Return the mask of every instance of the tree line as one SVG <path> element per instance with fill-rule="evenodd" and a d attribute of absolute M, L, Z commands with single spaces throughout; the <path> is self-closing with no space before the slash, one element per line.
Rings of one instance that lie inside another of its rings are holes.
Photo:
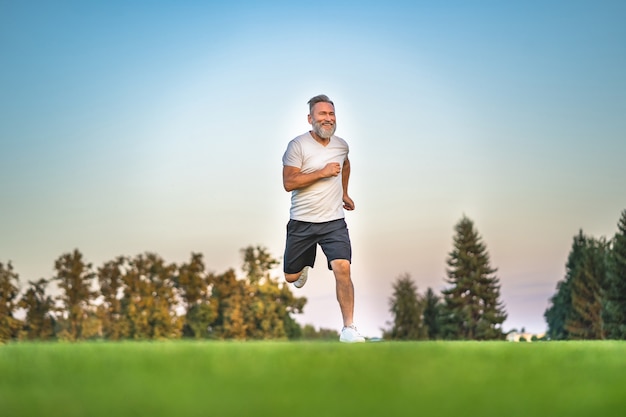
<path fill-rule="evenodd" d="M 7 266 L 0 264 L 0 340 L 137 340 L 191 338 L 222 339 L 337 339 L 337 331 L 325 329 L 316 330 L 312 325 L 300 326 L 292 316 L 303 312 L 307 298 L 294 296 L 288 285 L 270 276 L 270 272 L 279 262 L 270 255 L 264 247 L 249 247 L 242 249 L 244 277 L 238 278 L 233 268 L 221 274 L 207 273 L 201 254 L 192 253 L 190 261 L 179 265 L 168 263 L 156 254 L 147 253 L 131 258 L 121 256 L 94 269 L 78 250 L 63 255 L 54 262 L 55 275 L 50 279 L 29 282 L 29 287 L 21 296 L 17 285 L 19 278 L 9 261 Z M 456 224 L 452 250 L 447 260 L 447 287 L 439 297 L 430 287 L 422 297 L 407 273 L 393 284 L 393 294 L 389 301 L 393 320 L 391 329 L 383 330 L 385 339 L 408 340 L 443 339 L 452 340 L 499 340 L 505 337 L 501 326 L 507 316 L 500 298 L 500 284 L 485 246 L 472 221 L 465 216 Z M 59 295 L 52 297 L 46 289 L 52 282 L 59 288 Z M 23 311 L 24 319 L 15 318 L 18 308 Z"/>
<path fill-rule="evenodd" d="M 389 309 L 393 317 L 390 328 L 384 330 L 384 338 L 403 340 L 498 340 L 505 337 L 501 325 L 507 316 L 501 301 L 499 279 L 494 274 L 497 270 L 491 267 L 487 250 L 472 221 L 464 217 L 455 227 L 453 248 L 447 259 L 446 282 L 449 286 L 438 295 L 429 287 L 422 295 L 408 273 L 400 276 L 393 284 L 393 293 L 389 300 Z M 626 209 L 618 222 L 618 230 L 612 239 L 600 238 L 585 235 L 582 230 L 573 238 L 572 247 L 567 260 L 565 278 L 557 283 L 556 293 L 550 298 L 550 304 L 544 314 L 548 328 L 546 336 L 548 340 L 567 340 L 626 339 Z"/>
<path fill-rule="evenodd" d="M 567 261 L 565 277 L 557 283 L 556 291 L 550 300 L 550 304 L 544 314 L 548 327 L 547 334 L 551 340 L 573 340 L 626 339 L 626 210 L 624 210 L 617 224 L 618 229 L 613 238 L 608 240 L 604 237 L 599 238 L 587 235 L 581 230 L 574 237 Z"/>
<path fill-rule="evenodd" d="M 423 295 L 418 293 L 418 289 L 408 273 L 399 276 L 393 284 L 393 292 L 389 300 L 389 310 L 393 317 L 390 328 L 383 331 L 383 337 L 387 339 L 404 340 L 502 340 L 506 336 L 501 327 L 507 316 L 504 306 L 500 299 L 500 282 L 496 275 L 497 269 L 492 267 L 487 249 L 472 220 L 465 216 L 456 224 L 452 250 L 448 256 L 445 282 L 448 286 L 438 295 L 429 287 Z"/>
<path fill-rule="evenodd" d="M 156 254 L 147 253 L 131 258 L 121 256 L 94 269 L 78 250 L 62 255 L 54 263 L 55 277 L 31 282 L 22 295 L 18 287 L 19 277 L 10 263 L 0 265 L 0 342 L 10 340 L 135 340 L 193 338 L 214 339 L 336 339 L 339 334 L 335 330 L 316 329 L 311 325 L 300 326 L 292 316 L 302 313 L 307 300 L 293 295 L 288 285 L 271 276 L 269 272 L 279 264 L 262 246 L 242 248 L 244 277 L 238 277 L 233 268 L 221 274 L 207 273 L 201 253 L 192 253 L 189 261 L 179 265 L 166 262 Z M 446 260 L 446 287 L 438 295 L 430 287 L 421 295 L 409 274 L 400 275 L 392 285 L 392 294 L 388 301 L 392 320 L 388 329 L 383 329 L 383 338 L 398 340 L 503 340 L 506 335 L 501 327 L 507 315 L 500 297 L 500 282 L 493 267 L 486 247 L 472 220 L 464 216 L 454 227 L 453 248 Z M 567 260 L 565 278 L 557 283 L 557 288 L 544 315 L 548 326 L 547 337 L 552 340 L 585 339 L 626 339 L 626 209 L 618 222 L 618 231 L 611 240 L 587 236 L 581 230 L 575 237 Z M 53 297 L 46 291 L 52 282 L 59 288 L 59 295 Z M 23 320 L 15 317 L 18 310 L 23 312 Z"/>
<path fill-rule="evenodd" d="M 120 256 L 96 268 L 86 261 L 79 250 L 64 254 L 55 261 L 53 278 L 28 282 L 28 288 L 21 295 L 18 276 L 10 262 L 6 265 L 0 262 L 0 342 L 11 340 L 61 340 L 74 341 L 100 339 L 113 340 L 145 340 L 191 338 L 214 339 L 262 339 L 337 338 L 338 332 L 326 329 L 317 330 L 311 325 L 299 326 L 293 316 L 302 312 L 307 301 L 305 297 L 295 297 L 287 284 L 271 276 L 270 271 L 280 263 L 270 255 L 265 248 L 250 246 L 242 250 L 244 277 L 238 277 L 233 269 L 217 274 L 207 272 L 202 254 L 192 253 L 189 261 L 181 264 L 169 263 L 155 253 L 147 253 L 132 257 Z M 50 284 L 56 284 L 59 294 L 53 297 L 48 290 Z M 22 311 L 22 319 L 17 318 L 17 311 Z"/>

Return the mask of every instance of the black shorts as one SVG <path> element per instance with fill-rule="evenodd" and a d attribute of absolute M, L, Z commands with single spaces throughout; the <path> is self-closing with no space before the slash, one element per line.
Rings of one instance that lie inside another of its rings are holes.
<path fill-rule="evenodd" d="M 315 262 L 317 248 L 317 244 L 319 244 L 327 258 L 328 268 L 332 269 L 330 264 L 332 260 L 341 259 L 351 261 L 351 245 L 347 225 L 343 218 L 328 222 L 320 223 L 313 223 L 294 220 L 290 220 L 287 225 L 287 233 L 284 257 L 284 272 L 292 274 L 300 272 L 305 266 L 313 267 Z"/>

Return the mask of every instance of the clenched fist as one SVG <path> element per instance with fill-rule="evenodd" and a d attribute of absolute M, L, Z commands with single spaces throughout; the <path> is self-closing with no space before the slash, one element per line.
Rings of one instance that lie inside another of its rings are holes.
<path fill-rule="evenodd" d="M 336 162 L 331 162 L 327 164 L 326 165 L 322 170 L 323 175 L 325 178 L 332 177 L 339 175 L 341 168 L 340 164 Z"/>

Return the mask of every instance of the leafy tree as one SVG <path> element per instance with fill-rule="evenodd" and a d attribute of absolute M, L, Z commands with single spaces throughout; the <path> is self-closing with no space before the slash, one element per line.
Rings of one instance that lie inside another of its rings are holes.
<path fill-rule="evenodd" d="M 207 301 L 208 289 L 208 281 L 205 271 L 205 267 L 202 254 L 196 253 L 192 253 L 190 261 L 179 266 L 178 271 L 174 278 L 177 290 L 179 289 L 181 297 L 187 306 L 203 301 Z"/>
<path fill-rule="evenodd" d="M 184 326 L 185 335 L 193 337 L 208 337 L 224 339 L 296 339 L 302 337 L 302 329 L 292 316 L 302 312 L 307 299 L 294 297 L 289 286 L 272 277 L 270 271 L 279 263 L 263 248 L 258 246 L 242 249 L 244 279 L 238 279 L 232 269 L 220 275 L 207 274 L 201 254 L 192 253 L 190 261 L 179 266 L 167 263 L 156 254 L 148 253 L 129 258 L 121 256 L 104 264 L 94 272 L 91 264 L 86 263 L 78 250 L 62 255 L 55 263 L 55 275 L 51 281 L 57 283 L 60 293 L 55 299 L 46 295 L 47 280 L 34 282 L 17 305 L 14 301 L 18 291 L 12 281 L 17 281 L 17 275 L 13 274 L 11 264 L 7 269 L 0 263 L 0 302 L 0 313 L 9 311 L 0 317 L 0 330 L 14 338 L 18 332 L 21 339 L 45 339 L 55 336 L 54 329 L 58 327 L 57 338 L 71 341 L 102 337 L 109 340 L 132 339 L 168 339 L 181 337 Z M 27 313 L 23 328 L 21 321 L 14 321 L 12 314 L 16 307 L 22 308 Z M 96 279 L 100 291 L 95 291 Z M 177 313 L 185 310 L 184 317 Z M 5 324 L 10 320 L 14 327 Z"/>
<path fill-rule="evenodd" d="M 178 271 L 174 278 L 176 287 L 179 291 L 180 296 L 183 302 L 186 313 L 185 318 L 185 323 L 183 327 L 183 335 L 196 338 L 200 338 L 208 336 L 207 329 L 216 316 L 217 312 L 213 305 L 209 303 L 209 283 L 212 276 L 207 276 L 202 255 L 197 253 L 192 253 L 190 261 L 178 267 Z"/>
<path fill-rule="evenodd" d="M 247 338 L 256 339 L 279 339 L 289 337 L 298 337 L 301 332 L 295 331 L 297 325 L 290 315 L 301 312 L 306 300 L 305 298 L 296 298 L 285 283 L 280 283 L 269 274 L 279 263 L 264 247 L 254 247 L 250 246 L 242 250 L 243 260 L 243 270 L 246 274 L 245 285 L 246 289 L 244 301 L 247 326 Z"/>
<path fill-rule="evenodd" d="M 605 285 L 607 243 L 602 239 L 587 238 L 583 247 L 581 262 L 574 272 L 571 283 L 571 312 L 565 324 L 570 339 L 604 339 L 603 323 L 601 315 L 602 311 L 603 286 Z"/>
<path fill-rule="evenodd" d="M 418 295 L 417 287 L 411 279 L 409 273 L 399 276 L 393 284 L 393 293 L 389 300 L 389 310 L 393 316 L 393 321 L 391 329 L 385 333 L 385 337 L 398 340 L 415 340 L 422 339 L 425 337 L 422 326 L 422 320 L 423 306 Z"/>
<path fill-rule="evenodd" d="M 72 341 L 91 338 L 97 334 L 99 330 L 93 313 L 90 307 L 97 293 L 91 288 L 96 274 L 92 271 L 92 265 L 84 262 L 82 254 L 76 249 L 73 253 L 63 254 L 55 263 L 56 275 L 53 279 L 62 291 L 58 298 L 61 303 L 63 313 L 61 323 L 62 330 L 59 334 L 60 338 Z"/>
<path fill-rule="evenodd" d="M 339 338 L 339 334 L 336 330 L 323 328 L 316 329 L 312 324 L 306 324 L 302 329 L 302 339 L 307 340 L 336 340 Z"/>
<path fill-rule="evenodd" d="M 13 270 L 12 262 L 9 262 L 6 267 L 0 261 L 0 343 L 16 338 L 18 331 L 23 323 L 14 317 L 14 313 L 18 302 L 17 298 L 19 293 L 18 283 L 19 277 Z"/>
<path fill-rule="evenodd" d="M 572 314 L 572 284 L 573 278 L 578 272 L 582 261 L 587 239 L 581 229 L 578 234 L 574 236 L 571 249 L 566 264 L 566 274 L 563 280 L 557 282 L 557 290 L 550 300 L 550 305 L 543 314 L 545 318 L 548 326 L 547 333 L 548 338 L 552 340 L 568 340 L 570 335 L 569 331 L 566 327 L 566 323 L 569 321 Z"/>
<path fill-rule="evenodd" d="M 279 262 L 270 255 L 265 248 L 251 246 L 242 250 L 243 264 L 242 269 L 247 275 L 242 279 L 238 279 L 232 269 L 218 275 L 211 275 L 210 284 L 211 292 L 209 305 L 215 313 L 214 318 L 208 327 L 211 338 L 224 339 L 296 339 L 301 337 L 301 329 L 297 322 L 293 319 L 292 315 L 301 313 L 306 301 L 304 297 L 296 298 L 287 285 L 272 277 L 270 272 Z"/>
<path fill-rule="evenodd" d="M 291 340 L 296 339 L 300 339 L 302 336 L 302 328 L 292 316 L 296 314 L 302 314 L 307 301 L 306 297 L 295 297 L 290 288 L 286 283 L 281 283 L 279 287 L 280 288 L 279 295 L 281 316 L 284 324 L 284 327 L 287 338 Z M 320 332 L 325 332 L 329 329 L 320 329 Z"/>
<path fill-rule="evenodd" d="M 279 264 L 278 260 L 272 257 L 265 247 L 258 246 L 257 247 L 249 246 L 241 250 L 243 261 L 243 270 L 249 283 L 255 284 L 261 281 L 266 281 L 271 279 L 269 272 Z"/>
<path fill-rule="evenodd" d="M 610 339 L 626 339 L 626 210 L 624 210 L 618 223 L 618 230 L 612 241 L 612 246 L 608 256 L 605 302 L 603 312 L 604 323 L 606 332 L 606 337 Z"/>
<path fill-rule="evenodd" d="M 245 282 L 238 280 L 233 269 L 229 269 L 225 273 L 213 276 L 212 285 L 211 303 L 215 305 L 217 313 L 215 319 L 209 327 L 209 333 L 212 338 L 223 339 L 232 339 L 245 340 L 247 333 L 247 324 L 244 317 L 244 306 Z"/>
<path fill-rule="evenodd" d="M 53 315 L 54 309 L 54 301 L 52 297 L 46 294 L 46 289 L 49 282 L 43 278 L 35 282 L 29 282 L 29 288 L 20 300 L 18 306 L 25 310 L 25 320 L 23 329 L 20 333 L 20 339 L 33 340 L 46 340 L 51 339 L 54 335 L 55 320 Z"/>
<path fill-rule="evenodd" d="M 452 285 L 442 292 L 444 299 L 444 332 L 446 338 L 472 340 L 495 340 L 504 338 L 501 326 L 507 316 L 500 300 L 500 287 L 498 278 L 494 275 L 497 270 L 490 266 L 490 260 L 485 246 L 482 241 L 471 220 L 464 216 L 455 226 L 454 247 L 447 260 L 447 283 Z"/>
<path fill-rule="evenodd" d="M 183 327 L 183 336 L 188 337 L 193 337 L 198 339 L 210 336 L 208 330 L 214 321 L 217 314 L 213 304 L 203 303 L 196 303 L 187 309 L 185 317 L 185 323 Z"/>
<path fill-rule="evenodd" d="M 423 313 L 423 326 L 425 329 L 428 339 L 433 340 L 439 339 L 442 337 L 441 330 L 441 324 L 442 306 L 440 298 L 434 292 L 431 288 L 428 288 L 423 298 L 423 304 L 424 308 Z"/>
<path fill-rule="evenodd" d="M 128 269 L 122 276 L 125 285 L 122 303 L 122 308 L 128 319 L 130 331 L 129 336 L 134 339 L 160 339 L 179 338 L 182 332 L 183 320 L 175 312 L 176 303 L 173 276 L 176 266 L 166 264 L 162 258 L 152 253 L 142 254 L 129 261 Z"/>
<path fill-rule="evenodd" d="M 125 287 L 123 276 L 125 270 L 128 264 L 128 260 L 123 257 L 119 257 L 114 260 L 105 263 L 102 267 L 98 268 L 97 276 L 99 282 L 102 301 L 98 308 L 98 315 L 102 323 L 103 336 L 107 339 L 112 340 L 120 340 L 128 337 L 130 332 L 130 324 L 123 310 L 122 298 Z"/>

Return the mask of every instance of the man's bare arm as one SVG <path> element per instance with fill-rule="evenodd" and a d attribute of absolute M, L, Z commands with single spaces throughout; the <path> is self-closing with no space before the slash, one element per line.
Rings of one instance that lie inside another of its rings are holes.
<path fill-rule="evenodd" d="M 355 206 L 354 202 L 349 196 L 348 192 L 348 188 L 350 173 L 350 162 L 348 158 L 346 158 L 343 164 L 342 173 L 343 200 L 344 204 L 344 209 L 349 210 L 354 210 Z"/>
<path fill-rule="evenodd" d="M 339 175 L 341 168 L 339 163 L 331 162 L 321 169 L 310 173 L 303 174 L 299 168 L 290 166 L 283 166 L 283 182 L 284 188 L 287 192 L 306 187 L 321 179 Z"/>

